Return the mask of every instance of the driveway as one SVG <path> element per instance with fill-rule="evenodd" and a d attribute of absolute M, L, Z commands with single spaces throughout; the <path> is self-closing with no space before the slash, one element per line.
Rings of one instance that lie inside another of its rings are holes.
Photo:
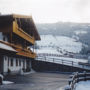
<path fill-rule="evenodd" d="M 0 90 L 62 90 L 62 89 L 66 84 L 67 86 L 69 75 L 67 74 L 63 74 L 49 73 L 31 73 L 33 74 L 26 75 L 20 76 L 22 75 L 16 75 L 8 76 L 7 75 L 6 80 L 14 82 L 14 84 L 6 85 L 2 85 L 0 86 Z"/>

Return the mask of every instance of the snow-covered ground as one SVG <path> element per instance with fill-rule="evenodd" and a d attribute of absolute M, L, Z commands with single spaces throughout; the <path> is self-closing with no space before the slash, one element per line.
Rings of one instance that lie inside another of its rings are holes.
<path fill-rule="evenodd" d="M 66 57 L 53 57 L 51 58 L 58 59 L 69 61 L 77 62 L 78 64 L 78 62 L 87 63 L 89 61 L 85 59 L 78 59 Z"/>
<path fill-rule="evenodd" d="M 77 59 L 75 58 L 62 56 L 62 55 L 62 53 L 59 53 L 57 50 L 48 48 L 49 49 L 46 48 L 44 49 L 38 49 L 36 50 L 37 54 L 45 54 L 43 55 L 48 54 L 49 54 L 49 57 L 48 55 L 46 56 L 40 56 L 42 57 L 51 58 L 63 60 L 77 62 L 78 63 L 79 62 L 88 63 L 88 60 L 86 59 Z M 55 55 L 61 55 L 61 56 L 53 56 Z M 52 55 L 50 55 L 50 54 L 51 54 Z M 49 60 L 49 59 L 48 58 L 48 60 Z"/>
<path fill-rule="evenodd" d="M 74 90 L 90 90 L 90 81 L 82 81 L 76 84 L 76 89 Z"/>
<path fill-rule="evenodd" d="M 61 49 L 69 52 L 78 53 L 81 51 L 82 47 L 82 43 L 78 42 L 74 39 L 68 37 L 62 36 L 56 36 L 57 44 L 58 42 L 58 47 L 63 48 Z"/>
<path fill-rule="evenodd" d="M 3 81 L 3 85 L 12 84 L 15 82 L 7 81 Z"/>
<path fill-rule="evenodd" d="M 21 72 L 21 75 L 26 75 L 34 73 L 36 73 L 32 68 L 30 72 Z"/>
<path fill-rule="evenodd" d="M 79 30 L 75 31 L 75 34 L 78 35 L 83 34 L 87 34 L 87 31 L 83 30 L 79 31 L 81 30 Z"/>
<path fill-rule="evenodd" d="M 50 54 L 53 54 L 64 55 L 56 50 L 58 49 L 50 48 L 43 48 L 41 49 L 36 49 L 36 53 L 39 54 L 43 54 L 41 53 L 48 54 L 46 53 Z"/>
<path fill-rule="evenodd" d="M 80 65 L 79 62 L 84 63 L 88 63 L 88 60 L 84 59 L 79 59 L 73 58 L 73 55 L 76 54 L 80 53 L 80 52 L 82 49 L 83 44 L 80 42 L 79 42 L 75 39 L 64 36 L 60 36 L 46 35 L 41 35 L 41 41 L 38 41 L 37 44 L 38 49 L 36 49 L 37 56 L 40 58 L 38 60 L 56 63 L 67 65 L 71 66 L 74 65 L 72 66 L 83 68 L 83 65 Z M 87 68 L 85 69 L 89 68 L 90 70 L 90 67 L 84 66 L 84 68 Z M 45 57 L 45 61 L 44 59 Z"/>
<path fill-rule="evenodd" d="M 52 47 L 53 49 L 57 49 L 57 50 L 62 52 L 66 52 L 79 53 L 81 51 L 82 47 L 82 43 L 77 41 L 76 39 L 75 41 L 75 39 L 64 36 L 60 36 L 46 35 L 41 35 L 41 41 L 38 41 L 37 44 L 39 47 L 40 48 L 45 48 Z"/>

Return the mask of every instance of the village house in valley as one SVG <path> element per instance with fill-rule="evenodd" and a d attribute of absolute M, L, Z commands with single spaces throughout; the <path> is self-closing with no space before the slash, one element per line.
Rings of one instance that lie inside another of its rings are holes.
<path fill-rule="evenodd" d="M 21 69 L 22 70 L 25 72 L 29 72 L 31 69 L 31 60 L 32 60 L 36 57 L 36 53 L 34 52 L 34 48 L 35 42 L 36 40 L 40 40 L 40 37 L 37 30 L 32 18 L 32 16 L 19 15 L 13 14 L 11 15 L 0 15 L 0 73 L 4 74 L 13 73 L 19 73 Z"/>

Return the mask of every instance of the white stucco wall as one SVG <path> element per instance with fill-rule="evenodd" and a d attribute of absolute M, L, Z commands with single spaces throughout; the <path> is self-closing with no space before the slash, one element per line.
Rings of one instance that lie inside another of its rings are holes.
<path fill-rule="evenodd" d="M 17 58 L 18 62 L 18 66 L 16 66 L 16 58 L 11 57 L 4 56 L 4 71 L 5 73 L 9 71 L 8 70 L 9 68 L 11 72 L 19 72 L 23 67 L 23 63 L 25 66 L 25 70 L 26 68 L 26 59 Z M 11 58 L 12 58 L 13 62 L 13 66 L 11 66 Z M 19 65 L 19 60 L 21 60 L 21 65 Z M 8 59 L 9 61 L 9 67 L 8 64 Z M 24 59 L 24 64 L 23 62 Z"/>
<path fill-rule="evenodd" d="M 19 66 L 16 66 L 16 58 L 12 58 L 13 60 L 13 66 L 9 65 L 11 64 L 11 58 L 9 58 L 9 64 L 8 68 L 12 71 L 17 71 L 21 69 L 21 66 L 17 65 Z M 19 59 L 18 62 L 19 64 Z"/>
<path fill-rule="evenodd" d="M 0 40 L 3 40 L 3 35 L 1 31 L 0 34 Z"/>
<path fill-rule="evenodd" d="M 5 73 L 6 72 L 8 71 L 8 57 L 6 56 L 3 57 L 4 63 L 3 67 L 4 66 L 3 68 Z"/>

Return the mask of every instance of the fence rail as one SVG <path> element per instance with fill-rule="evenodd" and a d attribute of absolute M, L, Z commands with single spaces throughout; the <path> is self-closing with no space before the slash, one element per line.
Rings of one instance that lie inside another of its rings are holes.
<path fill-rule="evenodd" d="M 51 58 L 47 57 L 49 58 L 45 57 L 37 57 L 36 60 L 46 61 L 56 63 L 68 65 L 73 66 L 75 66 L 79 64 L 73 61 L 69 61 L 61 59 L 53 58 Z"/>
<path fill-rule="evenodd" d="M 77 67 L 85 69 L 90 70 L 90 66 L 87 65 L 87 66 L 84 64 L 78 64 L 81 62 L 78 62 L 67 60 L 56 58 L 48 57 L 40 56 L 38 57 L 37 55 L 36 60 L 37 60 L 49 62 L 61 64 L 70 66 L 75 67 Z"/>
<path fill-rule="evenodd" d="M 75 88 L 76 83 L 81 82 L 79 81 L 83 81 L 90 80 L 90 73 L 86 73 L 85 71 L 82 73 L 80 73 L 76 72 L 75 74 L 70 76 L 69 84 L 69 88 L 64 89 L 67 90 L 75 90 L 76 86 Z"/>

